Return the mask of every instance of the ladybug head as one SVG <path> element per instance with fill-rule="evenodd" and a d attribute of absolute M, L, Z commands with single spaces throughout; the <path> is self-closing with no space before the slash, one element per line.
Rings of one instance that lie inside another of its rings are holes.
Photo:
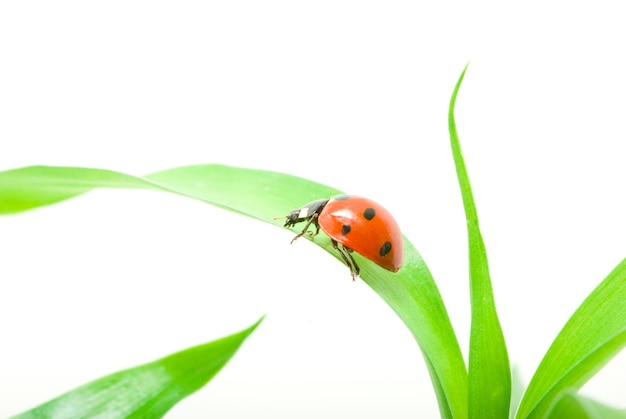
<path fill-rule="evenodd" d="M 285 218 L 286 220 L 284 226 L 285 227 L 290 227 L 304 220 L 301 216 L 302 209 L 300 208 L 298 209 L 292 210 Z"/>
<path fill-rule="evenodd" d="M 293 210 L 285 217 L 286 221 L 283 227 L 290 227 L 294 225 L 303 221 L 308 220 L 315 218 L 320 215 L 321 212 L 328 201 L 328 199 L 321 199 L 309 203 L 299 208 Z"/>

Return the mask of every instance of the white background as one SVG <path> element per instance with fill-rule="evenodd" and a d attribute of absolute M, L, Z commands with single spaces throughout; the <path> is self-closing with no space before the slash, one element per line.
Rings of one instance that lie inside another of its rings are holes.
<path fill-rule="evenodd" d="M 373 198 L 391 210 L 434 273 L 466 356 L 469 324 L 464 217 L 448 143 L 447 108 L 450 95 L 464 64 L 472 60 L 457 103 L 457 121 L 490 259 L 494 291 L 511 358 L 527 382 L 555 335 L 587 294 L 626 256 L 626 180 L 624 120 L 626 26 L 620 2 L 525 2 L 517 7 L 500 3 L 464 2 L 125 1 L 2 2 L 0 6 L 0 170 L 35 164 L 99 167 L 140 175 L 176 166 L 211 162 L 288 172 Z M 213 382 L 169 412 L 172 418 L 407 418 L 439 416 L 436 401 L 417 344 L 392 311 L 362 282 L 351 283 L 346 267 L 306 240 L 289 247 L 290 233 L 174 195 L 132 191 L 97 191 L 66 203 L 0 219 L 0 418 L 20 412 L 90 380 L 243 329 L 267 312 L 266 320 Z M 622 354 L 583 388 L 585 393 L 622 407 L 626 358 Z"/>

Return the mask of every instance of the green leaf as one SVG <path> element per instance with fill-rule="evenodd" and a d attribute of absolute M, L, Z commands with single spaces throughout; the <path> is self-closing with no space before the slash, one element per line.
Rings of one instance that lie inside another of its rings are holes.
<path fill-rule="evenodd" d="M 558 419 L 562 418 L 575 419 L 626 419 L 626 409 L 618 409 L 608 406 L 584 396 L 577 394 L 575 390 L 570 390 L 563 393 L 558 399 L 556 403 L 549 413 L 548 418 Z"/>
<path fill-rule="evenodd" d="M 573 314 L 554 341 L 536 371 L 522 400 L 516 418 L 543 418 L 561 394 L 566 391 L 577 390 L 614 357 L 626 344 L 626 259 L 624 259 L 596 288 Z"/>
<path fill-rule="evenodd" d="M 454 118 L 454 109 L 457 95 L 466 71 L 466 67 L 460 77 L 451 98 L 449 113 L 449 128 L 452 149 L 466 215 L 468 231 L 470 278 L 471 308 L 472 312 L 470 339 L 469 362 L 469 416 L 475 418 L 504 418 L 508 416 L 511 392 L 511 381 L 509 361 L 503 334 L 497 315 L 488 266 L 486 250 L 479 226 L 477 212 L 467 171 L 464 161 Z"/>
<path fill-rule="evenodd" d="M 94 417 L 111 419 L 120 418 L 160 418 L 177 403 L 202 387 L 218 373 L 237 351 L 246 338 L 255 330 L 261 320 L 243 331 L 215 341 L 184 350 L 148 364 L 114 373 L 77 388 L 31 410 L 14 417 L 14 419 L 73 418 Z"/>
<path fill-rule="evenodd" d="M 43 167 L 28 167 L 0 173 L 0 213 L 9 214 L 60 201 L 97 187 L 122 187 L 164 190 L 187 196 L 282 227 L 283 221 L 274 220 L 275 217 L 284 216 L 291 210 L 311 201 L 341 193 L 337 189 L 294 176 L 268 171 L 237 168 L 218 165 L 198 165 L 171 169 L 140 178 L 105 170 L 77 168 Z M 413 334 L 425 358 L 443 417 L 467 418 L 467 370 L 457 340 L 439 292 L 425 263 L 413 245 L 405 238 L 405 265 L 399 272 L 394 274 L 355 254 L 355 258 L 361 268 L 361 278 L 385 300 L 404 322 Z M 339 260 L 327 236 L 321 234 L 313 238 L 305 237 L 321 246 Z"/>
<path fill-rule="evenodd" d="M 28 210 L 68 199 L 86 192 L 96 187 L 167 190 L 167 188 L 154 184 L 148 180 L 108 170 L 84 168 L 35 166 L 21 168 L 0 172 L 0 214 L 10 214 Z"/>

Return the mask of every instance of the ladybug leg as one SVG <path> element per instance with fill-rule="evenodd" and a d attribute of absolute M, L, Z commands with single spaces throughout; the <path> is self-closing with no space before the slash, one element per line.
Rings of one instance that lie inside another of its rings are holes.
<path fill-rule="evenodd" d="M 316 228 L 315 232 L 311 231 L 309 231 L 307 232 L 310 237 L 314 237 L 318 235 L 320 228 L 318 224 L 316 222 Z"/>
<path fill-rule="evenodd" d="M 353 282 L 358 275 L 359 277 L 360 269 L 354 258 L 351 256 L 352 250 L 344 246 L 339 247 L 337 241 L 331 239 L 333 247 L 338 251 L 344 262 L 349 268 L 351 272 Z"/>
<path fill-rule="evenodd" d="M 342 246 L 345 251 L 346 254 L 350 260 L 352 264 L 351 269 L 350 267 L 353 281 L 355 280 L 355 276 L 357 276 L 358 277 L 360 273 L 360 269 L 358 265 L 354 259 L 352 255 L 353 250 L 344 246 Z"/>
<path fill-rule="evenodd" d="M 311 217 L 307 222 L 302 231 L 292 239 L 291 244 L 296 240 L 304 235 L 308 233 L 312 237 L 318 234 L 320 228 L 317 220 L 318 216 L 317 212 L 311 216 Z M 308 232 L 308 228 L 312 223 L 316 226 L 316 230 L 315 234 Z"/>

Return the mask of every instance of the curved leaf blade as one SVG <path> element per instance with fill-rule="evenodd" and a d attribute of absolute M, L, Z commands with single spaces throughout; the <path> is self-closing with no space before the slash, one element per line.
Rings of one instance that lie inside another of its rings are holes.
<path fill-rule="evenodd" d="M 454 90 L 449 107 L 449 129 L 452 149 L 466 216 L 468 231 L 471 308 L 472 313 L 470 339 L 469 362 L 469 416 L 479 418 L 498 417 L 502 418 L 508 416 L 511 394 L 511 376 L 508 355 L 504 337 L 497 314 L 489 272 L 486 249 L 479 226 L 477 212 L 467 171 L 462 153 L 454 116 L 454 109 L 457 95 L 467 69 L 467 65 L 461 75 Z"/>
<path fill-rule="evenodd" d="M 212 379 L 237 351 L 246 338 L 255 330 L 262 320 L 261 318 L 257 323 L 240 332 L 215 341 L 190 348 L 150 363 L 118 372 L 101 378 L 77 388 L 31 410 L 13 417 L 13 419 L 39 419 L 46 418 L 55 419 L 85 417 L 94 417 L 112 419 L 121 418 L 160 418 L 181 400 L 199 389 Z"/>
<path fill-rule="evenodd" d="M 521 418 L 543 418 L 564 391 L 578 390 L 619 352 L 626 346 L 626 259 L 624 259 L 594 290 L 573 314 L 553 342 L 536 371 L 525 393 L 516 417 Z"/>
<path fill-rule="evenodd" d="M 162 186 L 154 184 L 144 179 L 109 170 L 86 168 L 39 166 L 29 166 L 0 172 L 0 214 L 12 214 L 59 202 L 84 193 L 96 187 L 140 189 L 168 190 Z"/>
<path fill-rule="evenodd" d="M 385 300 L 404 322 L 412 333 L 422 351 L 434 385 L 442 417 L 467 417 L 467 373 L 458 343 L 440 294 L 429 270 L 414 246 L 405 238 L 405 266 L 397 273 L 390 273 L 357 254 L 353 254 L 361 269 L 361 278 Z M 230 172 L 223 172 L 213 178 L 208 166 L 194 166 L 167 170 L 146 177 L 190 196 L 209 197 L 209 192 L 205 189 L 209 183 L 229 196 L 219 196 L 219 202 L 229 208 L 234 208 L 248 215 L 275 224 L 274 216 L 283 214 L 307 202 L 341 193 L 339 190 L 291 176 L 258 170 L 229 168 Z M 340 260 L 329 239 L 324 235 L 318 235 L 312 240 Z M 263 191 L 264 200 L 258 201 L 259 190 Z M 196 179 L 205 179 L 207 183 L 198 183 Z M 216 202 L 217 196 L 210 195 L 211 201 Z"/>
<path fill-rule="evenodd" d="M 275 172 L 215 165 L 198 165 L 170 169 L 139 178 L 115 172 L 92 169 L 48 167 L 30 167 L 0 173 L 0 213 L 13 213 L 60 201 L 98 187 L 121 187 L 153 189 L 172 192 L 204 201 L 211 204 L 282 227 L 283 222 L 274 219 L 307 202 L 341 193 L 337 189 L 301 178 Z M 443 417 L 467 418 L 467 371 L 458 343 L 440 294 L 425 263 L 413 245 L 405 237 L 405 265 L 399 272 L 394 274 L 355 254 L 361 270 L 361 278 L 390 305 L 411 331 L 425 357 Z M 339 259 L 328 238 L 320 234 L 311 240 Z M 19 185 L 7 187 L 7 179 Z"/>
<path fill-rule="evenodd" d="M 438 290 L 425 263 L 413 245 L 405 238 L 405 258 L 404 267 L 396 274 L 386 271 L 358 255 L 355 256 L 361 269 L 361 277 L 373 290 L 377 292 L 398 315 L 409 329 L 418 343 L 425 358 L 438 399 L 441 416 L 447 418 L 467 418 L 467 374 L 462 356 L 447 313 Z M 331 252 L 332 247 L 329 242 L 325 247 Z"/>

